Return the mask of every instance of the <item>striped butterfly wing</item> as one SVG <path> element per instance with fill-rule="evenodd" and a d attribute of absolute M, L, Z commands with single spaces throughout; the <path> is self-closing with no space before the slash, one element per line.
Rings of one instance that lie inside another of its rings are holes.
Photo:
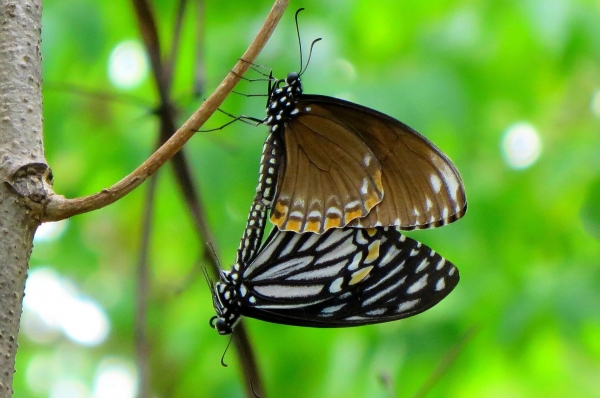
<path fill-rule="evenodd" d="M 375 110 L 335 98 L 315 95 L 301 95 L 296 102 L 297 113 L 285 123 L 283 138 L 285 145 L 285 167 L 278 174 L 277 193 L 270 220 L 281 229 L 302 232 L 309 231 L 322 233 L 332 227 L 356 226 L 360 227 L 393 226 L 408 230 L 429 228 L 444 225 L 462 217 L 466 210 L 466 199 L 462 179 L 452 162 L 426 138 L 401 122 Z"/>
<path fill-rule="evenodd" d="M 394 228 L 374 228 L 370 229 L 344 228 L 330 230 L 323 234 L 299 234 L 274 230 L 253 262 L 240 270 L 244 301 L 240 306 L 241 315 L 281 324 L 317 327 L 342 327 L 378 323 L 404 318 L 420 313 L 435 305 L 450 293 L 459 281 L 458 270 L 448 261 L 423 244 L 402 235 Z"/>

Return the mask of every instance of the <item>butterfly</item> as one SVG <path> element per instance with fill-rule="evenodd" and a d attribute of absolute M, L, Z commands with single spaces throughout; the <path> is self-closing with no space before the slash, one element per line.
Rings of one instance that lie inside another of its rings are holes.
<path fill-rule="evenodd" d="M 268 126 L 270 130 L 262 151 L 257 191 L 263 195 L 263 203 L 271 208 L 271 222 L 281 230 L 322 233 L 330 229 L 348 226 L 362 227 L 397 226 L 404 230 L 433 228 L 453 222 L 465 214 L 467 205 L 464 187 L 460 174 L 450 159 L 426 138 L 402 122 L 375 110 L 350 102 L 328 96 L 303 94 L 301 71 L 289 73 L 285 79 L 269 79 L 267 115 L 264 119 L 251 119 Z"/>
<path fill-rule="evenodd" d="M 394 227 L 356 228 L 348 227 L 331 229 L 321 234 L 310 233 L 300 234 L 274 228 L 264 243 L 256 253 L 244 250 L 262 237 L 262 228 L 256 223 L 265 209 L 253 208 L 245 234 L 238 251 L 238 257 L 231 271 L 220 271 L 220 281 L 211 287 L 214 307 L 217 314 L 209 322 L 221 335 L 230 334 L 241 316 L 282 324 L 313 327 L 349 327 L 390 321 L 413 316 L 434 306 L 450 293 L 459 282 L 459 273 L 455 266 L 428 247 L 403 235 Z"/>

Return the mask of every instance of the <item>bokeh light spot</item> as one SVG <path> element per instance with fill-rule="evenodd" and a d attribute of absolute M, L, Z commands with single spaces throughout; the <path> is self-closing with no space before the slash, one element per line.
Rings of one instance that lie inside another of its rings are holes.
<path fill-rule="evenodd" d="M 141 44 L 136 41 L 126 41 L 117 45 L 110 55 L 108 69 L 109 79 L 114 86 L 124 89 L 129 89 L 138 86 L 146 77 L 148 73 L 148 65 L 144 50 Z"/>
<path fill-rule="evenodd" d="M 24 312 L 23 332 L 31 339 L 40 342 L 48 341 L 55 331 L 60 331 L 71 340 L 81 345 L 92 346 L 99 344 L 107 338 L 110 327 L 108 319 L 103 309 L 91 299 L 85 297 L 68 281 L 56 274 L 51 268 L 39 268 L 30 272 L 26 285 L 24 301 L 23 300 Z"/>
<path fill-rule="evenodd" d="M 537 131 L 534 126 L 526 122 L 518 122 L 508 127 L 503 137 L 502 144 L 503 153 L 506 163 L 512 168 L 517 169 L 521 169 L 529 167 L 537 160 L 541 153 L 541 140 Z"/>
<path fill-rule="evenodd" d="M 596 117 L 600 117 L 600 89 L 599 89 L 594 92 L 590 106 L 592 112 Z"/>
<path fill-rule="evenodd" d="M 51 398 L 85 398 L 89 397 L 89 393 L 88 389 L 84 383 L 80 380 L 70 378 L 66 379 L 61 378 L 55 382 L 52 386 L 49 396 Z"/>
<path fill-rule="evenodd" d="M 34 242 L 43 242 L 55 240 L 61 237 L 65 231 L 68 225 L 68 219 L 55 222 L 45 222 L 40 225 L 37 229 L 34 238 Z"/>
<path fill-rule="evenodd" d="M 135 398 L 137 394 L 137 373 L 133 364 L 116 358 L 108 358 L 100 362 L 94 383 L 93 398 Z"/>

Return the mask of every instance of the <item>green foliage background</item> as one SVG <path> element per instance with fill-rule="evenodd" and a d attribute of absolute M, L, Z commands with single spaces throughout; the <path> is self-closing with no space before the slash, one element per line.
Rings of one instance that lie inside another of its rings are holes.
<path fill-rule="evenodd" d="M 251 320 L 247 323 L 263 374 L 268 397 L 413 397 L 448 353 L 455 349 L 474 326 L 478 331 L 431 390 L 430 397 L 600 397 L 600 114 L 592 112 L 593 95 L 600 89 L 600 5 L 586 0 L 470 1 L 293 1 L 258 63 L 271 67 L 278 78 L 299 67 L 293 13 L 298 7 L 307 7 L 300 20 L 303 44 L 322 36 L 304 78 L 305 92 L 340 96 L 392 115 L 423 133 L 451 157 L 464 177 L 470 207 L 464 219 L 442 229 L 410 233 L 455 263 L 461 271 L 461 284 L 444 302 L 418 317 L 392 323 L 358 328 L 323 330 L 283 326 Z M 118 42 L 140 38 L 131 5 L 128 1 L 45 0 L 43 24 L 44 122 L 46 154 L 54 173 L 56 191 L 70 198 L 91 194 L 118 181 L 151 154 L 159 126 L 151 111 L 157 99 L 151 78 L 129 92 L 112 87 L 107 76 L 107 59 Z M 152 388 L 156 397 L 235 397 L 244 394 L 235 354 L 227 353 L 228 369 L 218 363 L 228 341 L 207 326 L 213 311 L 209 290 L 199 270 L 204 243 L 198 241 L 169 166 L 161 169 L 152 237 L 151 264 L 152 277 L 148 331 L 151 341 Z M 113 206 L 71 219 L 65 233 L 58 240 L 36 243 L 30 267 L 51 267 L 104 307 L 111 321 L 109 340 L 96 347 L 82 347 L 60 335 L 42 344 L 20 336 L 14 397 L 45 397 L 50 391 L 31 388 L 29 365 L 42 355 L 57 362 L 43 377 L 77 379 L 91 388 L 96 366 L 106 356 L 134 360 L 135 269 L 138 258 L 145 185 Z M 258 161 L 266 130 L 237 123 L 220 131 L 197 134 L 186 147 L 215 238 L 214 244 L 225 268 L 232 263 L 256 184 Z M 219 83 L 254 36 L 271 4 L 267 1 L 236 1 L 206 2 L 205 55 L 207 94 Z M 502 157 L 501 140 L 508 126 L 520 121 L 530 122 L 539 131 L 543 149 L 537 162 L 522 171 L 509 168 Z M 182 122 L 203 100 L 192 96 L 195 13 L 187 9 L 174 87 Z M 222 107 L 233 114 L 264 115 L 264 99 L 232 95 Z M 170 47 L 176 1 L 156 0 L 164 48 Z M 112 92 L 117 100 L 107 101 L 73 92 L 66 84 Z M 265 93 L 265 83 L 242 83 L 237 90 L 248 93 Z M 219 126 L 229 119 L 217 114 L 206 128 Z M 140 98 L 141 105 L 123 104 L 125 94 Z"/>

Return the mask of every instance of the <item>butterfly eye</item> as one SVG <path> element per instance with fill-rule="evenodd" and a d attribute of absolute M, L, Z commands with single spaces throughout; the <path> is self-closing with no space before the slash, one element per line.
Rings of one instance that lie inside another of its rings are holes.
<path fill-rule="evenodd" d="M 221 318 L 217 318 L 215 323 L 215 328 L 221 336 L 222 335 L 226 335 L 231 333 L 232 331 L 225 319 Z"/>
<path fill-rule="evenodd" d="M 298 73 L 294 72 L 289 72 L 286 78 L 286 84 L 291 85 L 298 80 L 299 76 Z"/>

